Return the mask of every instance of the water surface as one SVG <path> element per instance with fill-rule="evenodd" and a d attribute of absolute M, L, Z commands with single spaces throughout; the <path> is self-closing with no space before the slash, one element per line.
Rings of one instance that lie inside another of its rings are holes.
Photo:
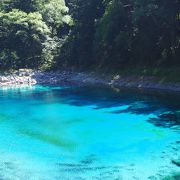
<path fill-rule="evenodd" d="M 33 86 L 35 87 L 13 88 L 0 88 L 0 179 L 8 179 L 13 180 L 17 179 L 50 180 L 58 179 L 63 180 L 85 179 L 129 180 L 138 179 L 142 180 L 149 179 L 163 179 L 164 176 L 175 172 L 180 172 L 177 166 L 170 161 L 180 158 L 179 148 L 180 142 L 179 126 L 180 122 L 180 95 L 176 94 L 147 92 L 108 88 L 96 87 L 64 86 Z"/>

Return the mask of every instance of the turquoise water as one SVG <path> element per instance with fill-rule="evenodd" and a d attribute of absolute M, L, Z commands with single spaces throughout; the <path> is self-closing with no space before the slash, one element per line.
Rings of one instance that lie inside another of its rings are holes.
<path fill-rule="evenodd" d="M 171 162 L 173 158 L 177 160 L 180 156 L 179 148 L 180 142 L 179 126 L 180 122 L 180 94 L 173 95 L 165 93 L 157 93 L 98 87 L 60 86 L 36 86 L 32 87 L 12 88 L 0 88 L 0 179 L 21 180 L 55 180 L 53 179 L 66 180 L 100 179 L 107 180 L 129 180 L 138 179 L 142 180 L 151 179 L 161 179 L 166 175 L 176 172 L 180 172 L 177 166 Z"/>

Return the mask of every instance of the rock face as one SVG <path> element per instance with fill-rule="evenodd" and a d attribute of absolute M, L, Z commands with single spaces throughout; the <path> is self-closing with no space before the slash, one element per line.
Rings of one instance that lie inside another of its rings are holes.
<path fill-rule="evenodd" d="M 17 72 L 12 74 L 6 75 L 0 75 L 0 86 L 4 86 L 19 85 L 23 85 L 21 84 L 25 85 L 27 84 L 32 85 L 37 83 L 35 79 L 33 77 L 32 79 L 33 73 L 33 71 L 29 69 L 21 69 Z"/>

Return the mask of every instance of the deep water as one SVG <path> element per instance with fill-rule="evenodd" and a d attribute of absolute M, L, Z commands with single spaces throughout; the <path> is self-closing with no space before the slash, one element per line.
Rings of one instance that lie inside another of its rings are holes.
<path fill-rule="evenodd" d="M 180 172 L 178 166 L 171 161 L 178 160 L 180 156 L 180 95 L 175 94 L 146 91 L 139 91 L 123 89 L 96 87 L 68 86 L 36 86 L 32 87 L 10 88 L 0 88 L 0 179 L 5 180 L 64 180 L 92 180 L 96 179 L 111 180 L 130 180 L 163 179 L 164 176 Z"/>

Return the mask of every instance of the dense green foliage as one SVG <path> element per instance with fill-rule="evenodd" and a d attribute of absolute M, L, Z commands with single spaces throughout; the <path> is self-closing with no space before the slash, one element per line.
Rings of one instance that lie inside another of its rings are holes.
<path fill-rule="evenodd" d="M 112 68 L 116 70 L 133 67 L 161 67 L 180 66 L 180 0 L 84 0 L 66 0 L 66 6 L 64 0 L 1 0 L 0 9 L 0 58 L 1 68 L 15 68 L 24 67 L 45 68 L 43 69 L 52 68 L 70 67 L 81 68 Z"/>
<path fill-rule="evenodd" d="M 62 43 L 62 37 L 60 33 L 59 33 L 65 24 L 72 24 L 72 20 L 68 14 L 68 9 L 65 5 L 64 0 L 49 0 L 45 1 L 41 0 L 2 0 L 0 7 L 1 12 L 0 13 L 0 63 L 1 69 L 19 68 L 24 67 L 37 68 L 41 68 L 45 69 L 50 68 L 53 63 L 54 57 L 59 53 L 59 49 Z"/>
<path fill-rule="evenodd" d="M 126 67 L 136 67 L 142 66 L 159 67 L 175 66 L 180 65 L 180 1 L 176 0 L 129 0 L 88 0 L 84 1 L 80 0 L 78 4 L 71 0 L 67 0 L 73 12 L 78 13 L 74 15 L 76 23 L 77 22 L 71 33 L 69 40 L 65 45 L 65 50 L 69 46 L 68 51 L 61 51 L 60 58 L 61 62 L 68 62 L 74 65 L 82 66 L 86 65 L 89 69 L 89 65 L 99 67 L 110 67 L 118 69 Z M 80 11 L 74 11 L 75 7 L 79 7 Z"/>
<path fill-rule="evenodd" d="M 75 23 L 69 36 L 61 51 L 59 58 L 57 62 L 60 67 L 62 63 L 65 66 L 74 66 L 80 68 L 90 67 L 90 66 L 94 65 L 93 51 L 94 35 L 95 37 L 96 25 L 97 21 L 102 17 L 104 10 L 104 8 L 102 0 L 67 0 L 67 5 L 70 9 L 70 13 L 71 13 Z"/>

